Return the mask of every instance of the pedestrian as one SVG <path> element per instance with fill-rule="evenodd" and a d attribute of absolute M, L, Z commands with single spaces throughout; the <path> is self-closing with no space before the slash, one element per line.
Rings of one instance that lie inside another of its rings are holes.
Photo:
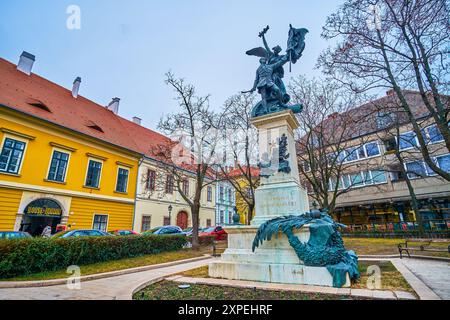
<path fill-rule="evenodd" d="M 41 236 L 44 237 L 50 237 L 51 235 L 51 227 L 48 223 L 47 225 L 43 230 Z"/>

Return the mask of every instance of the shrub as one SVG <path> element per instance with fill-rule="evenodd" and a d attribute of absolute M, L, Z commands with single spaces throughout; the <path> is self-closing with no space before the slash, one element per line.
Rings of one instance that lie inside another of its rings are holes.
<path fill-rule="evenodd" d="M 156 235 L 147 235 L 143 236 L 132 237 L 122 236 L 63 238 L 56 239 L 40 238 L 5 240 L 0 240 L 0 278 L 7 278 L 41 272 L 58 270 L 66 268 L 71 265 L 82 265 L 133 257 L 144 255 L 177 250 L 181 249 L 186 242 L 185 236 L 175 235 L 160 236 Z"/>
<path fill-rule="evenodd" d="M 205 236 L 199 236 L 198 238 L 200 247 L 201 246 L 207 246 L 212 245 L 215 238 L 214 236 L 207 235 Z M 192 236 L 188 236 L 187 239 L 191 244 L 192 242 Z"/>

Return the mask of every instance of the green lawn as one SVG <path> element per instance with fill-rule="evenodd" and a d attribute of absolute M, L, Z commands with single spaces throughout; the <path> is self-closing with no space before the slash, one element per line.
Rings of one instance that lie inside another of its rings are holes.
<path fill-rule="evenodd" d="M 197 257 L 201 256 L 206 253 L 210 254 L 212 249 L 208 248 L 202 248 L 197 251 L 190 249 L 185 249 L 177 251 L 142 256 L 98 263 L 80 266 L 81 270 L 81 276 L 120 270 L 137 267 L 157 264 L 179 260 Z M 43 280 L 67 278 L 69 276 L 64 268 L 63 270 L 44 272 L 7 279 L 2 279 L 2 281 L 20 281 Z"/>
<path fill-rule="evenodd" d="M 132 298 L 136 300 L 335 300 L 350 299 L 354 301 L 355 297 L 340 295 L 333 295 L 317 293 L 308 293 L 293 291 L 281 291 L 243 288 L 215 286 L 211 285 L 196 284 L 192 285 L 188 288 L 184 289 L 179 288 L 180 283 L 168 281 L 161 281 L 150 286 L 136 293 Z"/>

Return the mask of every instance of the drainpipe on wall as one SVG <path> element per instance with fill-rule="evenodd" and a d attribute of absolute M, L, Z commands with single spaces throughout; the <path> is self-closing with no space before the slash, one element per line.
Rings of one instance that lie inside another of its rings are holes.
<path fill-rule="evenodd" d="M 140 167 L 144 160 L 144 156 L 139 160 L 138 164 L 136 180 L 135 197 L 135 202 L 133 215 L 132 226 L 132 230 L 137 231 L 135 232 L 139 232 L 141 231 L 134 230 L 134 226 L 136 215 L 137 199 L 138 189 L 139 175 L 140 171 Z"/>

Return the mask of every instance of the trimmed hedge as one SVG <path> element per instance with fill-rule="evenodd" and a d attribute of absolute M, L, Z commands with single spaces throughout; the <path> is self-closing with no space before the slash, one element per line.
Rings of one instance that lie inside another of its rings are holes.
<path fill-rule="evenodd" d="M 200 236 L 198 237 L 199 245 L 202 246 L 207 246 L 212 245 L 216 237 L 207 235 L 208 236 Z M 192 242 L 192 236 L 188 236 L 187 239 L 191 244 Z"/>
<path fill-rule="evenodd" d="M 8 240 L 0 240 L 0 278 L 7 278 L 47 271 L 52 271 L 64 269 L 71 265 L 83 265 L 134 257 L 149 254 L 154 254 L 182 249 L 186 242 L 186 236 L 174 235 L 161 236 L 155 235 L 147 235 L 143 236 L 138 236 L 84 237 L 59 239 L 45 238 L 20 239 Z"/>

